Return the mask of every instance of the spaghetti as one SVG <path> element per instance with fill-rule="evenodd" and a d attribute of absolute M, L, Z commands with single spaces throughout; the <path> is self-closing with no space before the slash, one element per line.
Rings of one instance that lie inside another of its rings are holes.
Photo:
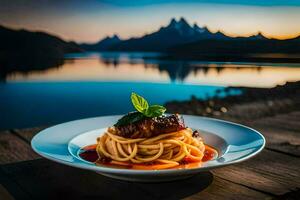
<path fill-rule="evenodd" d="M 139 164 L 152 164 L 152 169 L 162 169 L 173 168 L 179 165 L 183 162 L 200 162 L 204 156 L 205 146 L 201 138 L 197 138 L 193 137 L 193 132 L 190 128 L 186 128 L 180 131 L 162 134 L 154 137 L 146 138 L 138 138 L 134 139 L 122 137 L 116 134 L 115 127 L 110 127 L 103 136 L 97 138 L 97 142 L 96 151 L 99 157 L 99 161 L 106 158 L 111 159 L 110 163 L 113 164 L 126 166 L 127 165 L 134 165 L 139 166 Z"/>

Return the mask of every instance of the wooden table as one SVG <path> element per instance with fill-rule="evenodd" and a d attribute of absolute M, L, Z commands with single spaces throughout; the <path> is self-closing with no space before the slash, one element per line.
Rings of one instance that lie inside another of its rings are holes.
<path fill-rule="evenodd" d="M 71 197 L 74 199 L 109 199 L 113 198 L 150 199 L 177 199 L 181 198 L 192 199 L 300 199 L 300 111 L 277 115 L 270 117 L 266 117 L 252 121 L 243 121 L 242 123 L 246 124 L 262 132 L 267 140 L 266 148 L 260 154 L 253 158 L 242 163 L 214 170 L 210 172 L 200 174 L 194 177 L 185 180 L 165 183 L 152 184 L 142 183 L 134 183 L 115 180 L 90 172 L 61 165 L 41 158 L 33 152 L 30 146 L 30 139 L 43 128 L 37 128 L 18 130 L 9 130 L 0 132 L 0 199 L 67 199 Z M 239 122 L 236 118 L 231 120 Z"/>

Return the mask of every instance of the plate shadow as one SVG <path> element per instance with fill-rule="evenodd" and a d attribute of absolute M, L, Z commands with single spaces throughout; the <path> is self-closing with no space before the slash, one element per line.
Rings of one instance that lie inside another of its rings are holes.
<path fill-rule="evenodd" d="M 39 160 L 28 161 L 0 166 L 0 182 L 15 199 L 128 199 L 180 199 L 200 192 L 209 186 L 213 180 L 213 174 L 210 172 L 203 172 L 191 177 L 182 180 L 158 183 L 143 183 L 122 181 L 106 177 L 98 174 L 94 172 L 75 168 L 63 165 L 44 159 L 37 159 Z"/>

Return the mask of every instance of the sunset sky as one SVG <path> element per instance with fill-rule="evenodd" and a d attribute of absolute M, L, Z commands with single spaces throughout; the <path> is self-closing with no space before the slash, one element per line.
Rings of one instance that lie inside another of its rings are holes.
<path fill-rule="evenodd" d="M 13 1 L 5 0 L 0 0 L 0 24 L 14 28 L 21 28 L 44 31 L 57 35 L 67 40 L 73 40 L 79 42 L 95 42 L 106 36 L 116 33 L 122 38 L 137 37 L 157 30 L 162 26 L 167 25 L 172 17 L 178 18 L 183 17 L 191 24 L 196 23 L 200 26 L 206 25 L 213 32 L 220 30 L 228 35 L 235 36 L 246 36 L 254 34 L 260 31 L 267 37 L 274 37 L 282 39 L 293 37 L 300 35 L 300 0 L 271 0 L 267 1 L 259 0 L 254 0 L 250 1 L 246 0 L 177 0 L 143 0 L 139 1 L 121 0 L 74 0 L 76 1 L 66 0 L 57 1 L 43 0 L 38 1 L 30 0 L 17 0 Z"/>

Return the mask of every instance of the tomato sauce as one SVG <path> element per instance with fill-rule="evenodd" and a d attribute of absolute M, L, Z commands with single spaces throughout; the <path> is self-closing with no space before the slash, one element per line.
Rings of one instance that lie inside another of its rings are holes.
<path fill-rule="evenodd" d="M 217 150 L 216 150 L 213 148 L 207 145 L 205 145 L 205 149 L 203 159 L 202 157 L 202 162 L 206 162 L 207 161 L 212 160 L 218 156 Z"/>
<path fill-rule="evenodd" d="M 79 155 L 81 158 L 87 161 L 95 163 L 99 165 L 110 167 L 126 169 L 151 169 L 151 165 L 155 165 L 158 163 L 146 164 L 134 164 L 134 165 L 129 163 L 127 164 L 112 164 L 109 162 L 96 162 L 99 158 L 97 153 L 96 150 L 96 144 L 92 145 L 90 145 L 83 148 L 81 153 Z M 201 162 L 184 162 L 178 166 L 170 168 L 173 169 L 185 169 L 201 167 L 202 163 L 211 160 L 215 159 L 218 155 L 217 150 L 207 145 L 205 145 L 205 150 L 204 155 Z"/>
<path fill-rule="evenodd" d="M 92 162 L 96 162 L 98 159 L 98 155 L 96 151 L 96 148 L 97 144 L 93 144 L 95 145 L 90 145 L 83 148 L 81 153 L 79 155 L 81 158 L 87 161 Z"/>

